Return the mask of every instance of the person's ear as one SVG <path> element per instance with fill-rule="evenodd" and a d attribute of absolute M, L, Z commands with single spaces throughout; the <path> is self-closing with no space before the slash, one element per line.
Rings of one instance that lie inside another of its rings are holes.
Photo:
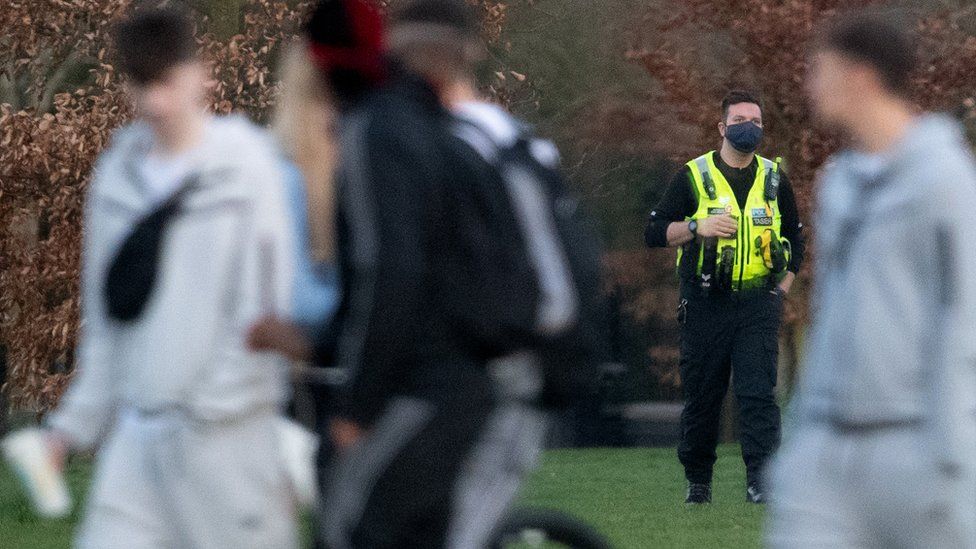
<path fill-rule="evenodd" d="M 724 122 L 719 122 L 718 125 L 718 129 L 721 137 L 725 139 L 725 135 L 727 126 Z"/>

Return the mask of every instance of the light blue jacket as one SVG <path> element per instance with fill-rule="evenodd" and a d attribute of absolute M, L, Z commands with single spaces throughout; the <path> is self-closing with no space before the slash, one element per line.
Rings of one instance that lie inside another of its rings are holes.
<path fill-rule="evenodd" d="M 285 174 L 290 211 L 298 244 L 294 277 L 292 316 L 297 323 L 312 329 L 324 324 L 334 313 L 338 306 L 339 298 L 338 271 L 333 263 L 317 263 L 312 259 L 310 241 L 310 226 L 308 216 L 307 195 L 304 179 L 298 168 L 291 162 L 285 161 L 283 170 Z"/>

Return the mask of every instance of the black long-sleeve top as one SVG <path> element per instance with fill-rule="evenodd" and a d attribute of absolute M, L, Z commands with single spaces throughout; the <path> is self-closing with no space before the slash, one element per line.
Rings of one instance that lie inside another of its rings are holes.
<path fill-rule="evenodd" d="M 645 241 L 648 247 L 668 247 L 667 230 L 670 223 L 682 221 L 691 216 L 697 211 L 698 205 L 691 173 L 687 166 L 683 166 L 673 177 L 664 195 L 656 207 L 651 213 L 645 233 Z M 778 201 L 782 219 L 781 237 L 790 240 L 792 252 L 788 270 L 794 273 L 798 273 L 803 263 L 805 245 L 802 232 L 803 227 L 800 218 L 791 184 L 785 172 L 782 172 Z M 747 168 L 735 168 L 725 163 L 717 151 L 713 155 L 714 162 L 731 187 L 739 204 L 745 204 L 755 180 L 759 162 L 756 158 Z"/>

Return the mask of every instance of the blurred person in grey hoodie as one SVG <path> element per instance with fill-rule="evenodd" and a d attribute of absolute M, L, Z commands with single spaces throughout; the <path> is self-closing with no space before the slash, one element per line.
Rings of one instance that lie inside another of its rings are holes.
<path fill-rule="evenodd" d="M 946 116 L 917 113 L 907 95 L 909 76 L 915 65 L 915 47 L 906 31 L 887 19 L 864 13 L 845 17 L 825 32 L 812 53 L 808 90 L 818 119 L 848 140 L 849 146 L 829 160 L 821 177 L 817 223 L 816 289 L 803 375 L 793 406 L 793 427 L 770 469 L 771 503 L 766 542 L 773 548 L 976 548 L 976 312 L 976 246 L 971 245 L 972 207 L 966 200 L 976 188 L 976 165 L 958 124 Z"/>
<path fill-rule="evenodd" d="M 136 112 L 136 121 L 115 134 L 111 145 L 98 160 L 85 207 L 82 281 L 82 328 L 79 341 L 77 373 L 58 408 L 48 417 L 49 445 L 54 462 L 63 464 L 65 453 L 97 448 L 96 468 L 76 546 L 104 548 L 285 548 L 297 545 L 293 499 L 278 454 L 275 426 L 287 389 L 285 364 L 275 356 L 247 351 L 244 331 L 254 319 L 269 312 L 289 314 L 295 245 L 280 164 L 269 138 L 242 118 L 215 118 L 206 113 L 207 68 L 197 56 L 192 24 L 184 12 L 173 6 L 139 8 L 116 27 L 115 44 Z"/>

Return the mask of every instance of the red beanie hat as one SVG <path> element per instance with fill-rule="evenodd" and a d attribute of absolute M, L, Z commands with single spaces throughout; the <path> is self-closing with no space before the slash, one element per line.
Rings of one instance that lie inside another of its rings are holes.
<path fill-rule="evenodd" d="M 375 84 L 386 78 L 385 47 L 385 31 L 383 17 L 377 8 L 366 0 L 319 0 L 305 29 L 313 59 L 319 69 L 328 74 L 340 71 L 354 73 Z"/>

